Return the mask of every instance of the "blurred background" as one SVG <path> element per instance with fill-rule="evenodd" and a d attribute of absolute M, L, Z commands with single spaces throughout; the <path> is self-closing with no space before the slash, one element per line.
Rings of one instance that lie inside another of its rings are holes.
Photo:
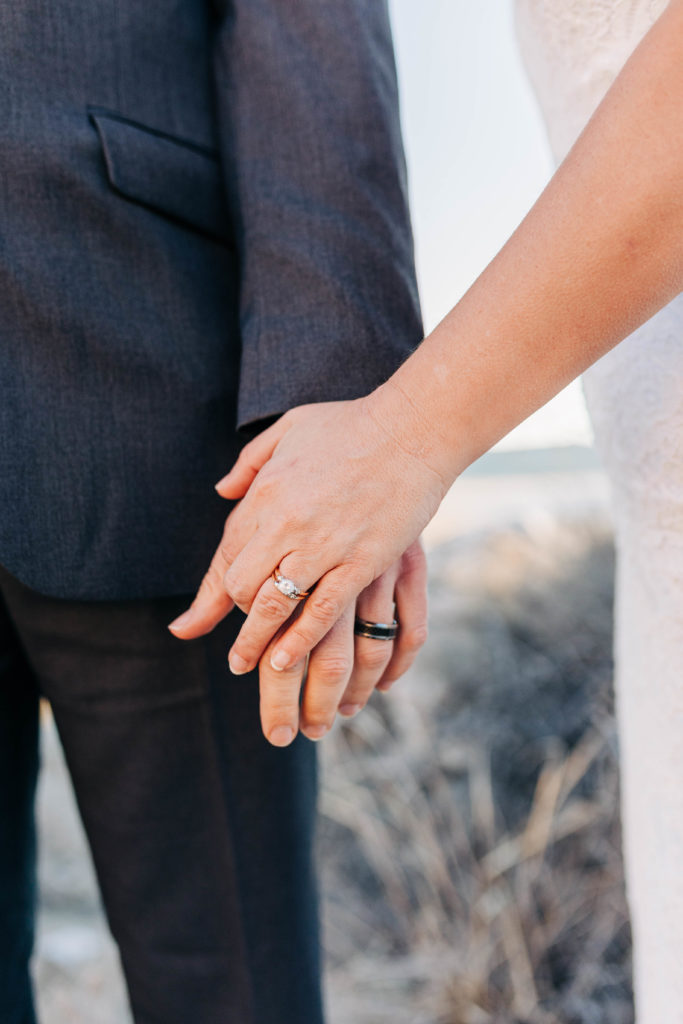
<path fill-rule="evenodd" d="M 594 455 L 579 383 L 575 384 L 513 432 L 458 480 L 425 536 L 430 565 L 431 639 L 416 668 L 386 696 L 378 695 L 358 719 L 339 726 L 321 746 L 323 768 L 320 843 L 330 1024 L 631 1024 L 629 927 L 623 891 L 611 658 L 613 545 L 606 482 Z M 482 270 L 531 206 L 553 170 L 542 126 L 516 52 L 510 0 L 465 4 L 442 0 L 390 0 L 398 63 L 419 277 L 426 327 L 432 328 Z M 50 1024 L 129 1024 L 117 961 L 102 919 L 90 865 L 54 732 L 46 715 L 40 803 L 42 903 L 36 969 L 42 1018 Z"/>

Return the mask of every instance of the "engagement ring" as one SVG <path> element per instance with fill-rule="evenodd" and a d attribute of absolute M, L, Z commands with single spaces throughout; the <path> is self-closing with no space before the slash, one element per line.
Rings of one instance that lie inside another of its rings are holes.
<path fill-rule="evenodd" d="M 282 575 L 277 567 L 273 572 L 271 577 L 276 588 L 285 596 L 293 600 L 298 601 L 304 599 L 309 595 L 310 591 L 303 591 L 290 579 Z"/>

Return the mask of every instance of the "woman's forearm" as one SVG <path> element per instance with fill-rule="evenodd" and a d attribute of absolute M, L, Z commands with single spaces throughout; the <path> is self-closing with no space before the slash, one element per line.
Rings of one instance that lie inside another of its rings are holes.
<path fill-rule="evenodd" d="M 397 423 L 403 423 L 398 441 L 430 463 L 448 482 L 483 452 L 683 289 L 683 1 L 672 2 L 631 57 L 576 144 L 524 221 L 469 291 L 383 389 L 379 410 L 395 433 Z M 404 411 L 402 420 L 393 414 L 398 403 Z"/>
<path fill-rule="evenodd" d="M 429 522 L 449 484 L 474 459 L 677 294 L 683 286 L 683 0 L 673 0 L 628 62 L 561 168 L 511 239 L 454 309 L 386 384 L 363 400 L 300 407 L 289 412 L 244 449 L 239 460 L 217 489 L 225 498 L 242 499 L 227 520 L 225 532 L 202 586 L 178 635 L 188 638 L 207 632 L 224 613 L 225 593 L 249 614 L 232 652 L 252 668 L 273 636 L 291 615 L 291 601 L 275 591 L 270 575 L 275 565 L 303 591 L 316 586 L 297 617 L 272 646 L 272 667 L 290 669 L 313 649 L 356 596 L 394 562 Z"/>

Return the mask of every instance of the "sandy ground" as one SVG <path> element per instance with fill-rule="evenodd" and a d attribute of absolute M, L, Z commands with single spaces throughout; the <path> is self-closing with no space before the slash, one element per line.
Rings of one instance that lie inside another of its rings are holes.
<path fill-rule="evenodd" d="M 459 481 L 427 535 L 430 562 L 431 640 L 417 667 L 389 697 L 379 697 L 355 722 L 336 729 L 323 746 L 320 853 L 324 895 L 330 1024 L 551 1024 L 630 1024 L 629 938 L 619 851 L 617 745 L 612 714 L 610 643 L 613 559 L 604 479 L 581 454 L 558 473 L 531 456 L 482 469 Z M 41 1019 L 46 1024 L 130 1024 L 116 954 L 102 921 L 93 875 L 49 714 L 44 728 L 44 764 L 39 795 L 41 911 L 35 973 Z"/>

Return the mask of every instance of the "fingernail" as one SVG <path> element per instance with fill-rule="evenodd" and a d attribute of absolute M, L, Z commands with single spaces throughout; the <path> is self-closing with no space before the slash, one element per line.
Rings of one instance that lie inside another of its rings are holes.
<path fill-rule="evenodd" d="M 357 714 L 361 707 L 361 704 L 344 704 L 339 707 L 338 710 L 341 715 L 345 717 L 352 717 Z"/>
<path fill-rule="evenodd" d="M 374 688 L 382 692 L 386 692 L 390 690 L 393 685 L 393 681 L 379 684 Z"/>
<path fill-rule="evenodd" d="M 314 741 L 318 741 L 329 731 L 329 727 L 326 725 L 314 725 L 305 728 L 303 731 L 307 738 Z"/>
<path fill-rule="evenodd" d="M 231 474 L 228 474 L 222 478 L 214 485 L 216 489 L 218 489 L 226 482 L 227 482 Z"/>
<path fill-rule="evenodd" d="M 270 663 L 272 668 L 276 671 L 282 671 L 290 666 L 291 660 L 290 656 L 284 651 L 280 650 L 281 651 L 275 651 L 271 656 Z"/>
<path fill-rule="evenodd" d="M 270 743 L 276 746 L 283 747 L 289 745 L 292 741 L 294 737 L 294 731 L 288 726 L 279 726 L 274 728 L 269 735 Z"/>
<path fill-rule="evenodd" d="M 193 609 L 189 609 L 183 613 L 169 624 L 167 628 L 170 630 L 177 629 L 182 629 L 189 625 L 194 615 Z"/>
<path fill-rule="evenodd" d="M 238 675 L 246 673 L 249 668 L 249 664 L 243 657 L 236 653 L 231 653 L 229 657 L 229 663 L 232 673 Z"/>

